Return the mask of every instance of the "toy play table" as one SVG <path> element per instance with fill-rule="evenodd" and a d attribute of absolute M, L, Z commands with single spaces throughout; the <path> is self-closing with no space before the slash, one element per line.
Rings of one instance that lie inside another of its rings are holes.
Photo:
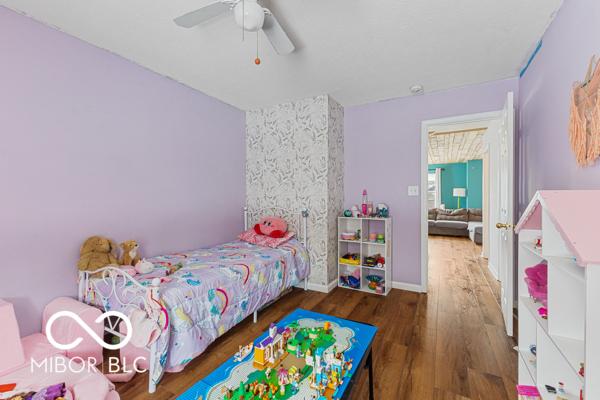
<path fill-rule="evenodd" d="M 277 400 L 337 400 L 349 398 L 356 376 L 361 369 L 368 368 L 369 378 L 369 399 L 374 400 L 373 389 L 372 344 L 377 330 L 375 326 L 300 309 L 296 309 L 276 324 L 272 324 L 269 330 L 254 341 L 254 349 L 244 358 L 237 363 L 233 356 L 181 395 L 177 400 L 225 400 L 230 399 L 259 400 L 266 398 Z"/>

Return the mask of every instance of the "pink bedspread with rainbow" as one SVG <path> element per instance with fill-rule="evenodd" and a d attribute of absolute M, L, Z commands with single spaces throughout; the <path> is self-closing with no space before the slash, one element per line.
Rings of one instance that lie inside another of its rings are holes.
<path fill-rule="evenodd" d="M 296 238 L 274 249 L 237 241 L 206 249 L 202 249 L 178 254 L 160 256 L 147 259 L 157 267 L 154 273 L 134 277 L 143 285 L 149 285 L 153 277 L 170 266 L 180 264 L 181 268 L 169 277 L 170 281 L 162 283 L 160 287 L 161 298 L 168 312 L 170 320 L 170 337 L 168 345 L 160 356 L 161 365 L 167 372 L 176 372 L 182 370 L 186 364 L 204 351 L 208 345 L 255 311 L 276 298 L 285 290 L 300 283 L 310 272 L 309 256 L 305 247 Z M 129 311 L 113 298 L 109 298 L 104 306 L 105 310 Z M 127 285 L 123 290 L 123 297 L 127 297 Z"/>

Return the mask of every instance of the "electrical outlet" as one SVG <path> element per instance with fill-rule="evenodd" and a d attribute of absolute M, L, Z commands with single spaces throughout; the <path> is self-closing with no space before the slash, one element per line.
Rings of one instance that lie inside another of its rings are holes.
<path fill-rule="evenodd" d="M 419 196 L 419 186 L 408 186 L 408 196 Z"/>

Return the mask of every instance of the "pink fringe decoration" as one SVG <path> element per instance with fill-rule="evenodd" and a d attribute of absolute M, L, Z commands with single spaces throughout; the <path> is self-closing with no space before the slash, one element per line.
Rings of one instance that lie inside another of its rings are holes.
<path fill-rule="evenodd" d="M 570 123 L 569 130 L 571 147 L 575 155 L 578 165 L 583 166 L 588 166 L 593 165 L 600 154 L 600 66 L 595 65 L 595 57 L 592 58 L 586 79 L 584 83 L 577 82 L 574 86 L 571 98 Z"/>

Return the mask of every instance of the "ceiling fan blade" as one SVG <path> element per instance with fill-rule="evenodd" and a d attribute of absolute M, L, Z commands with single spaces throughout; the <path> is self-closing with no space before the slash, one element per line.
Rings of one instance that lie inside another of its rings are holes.
<path fill-rule="evenodd" d="M 200 24 L 206 21 L 226 12 L 230 10 L 230 6 L 228 4 L 221 2 L 217 2 L 194 11 L 188 13 L 174 19 L 174 22 L 178 25 L 182 27 L 189 28 Z"/>
<path fill-rule="evenodd" d="M 271 43 L 276 52 L 280 55 L 286 55 L 291 53 L 295 50 L 295 46 L 292 42 L 275 17 L 272 14 L 268 13 L 265 16 L 264 24 L 262 29 Z"/>

